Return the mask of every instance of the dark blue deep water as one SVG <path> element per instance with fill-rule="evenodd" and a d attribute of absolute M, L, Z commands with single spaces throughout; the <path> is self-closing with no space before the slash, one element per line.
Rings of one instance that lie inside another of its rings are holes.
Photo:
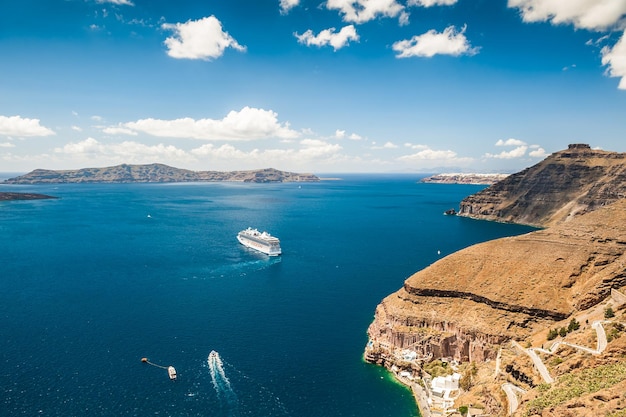
<path fill-rule="evenodd" d="M 0 186 L 0 191 L 39 192 L 61 197 L 55 200 L 0 202 L 0 414 L 14 416 L 308 416 L 406 417 L 419 415 L 410 392 L 392 381 L 383 369 L 362 362 L 367 329 L 379 300 L 400 288 L 405 278 L 443 256 L 477 242 L 527 232 L 529 228 L 441 215 L 445 209 L 456 208 L 463 197 L 480 190 L 481 186 L 421 184 L 417 176 L 348 176 L 338 181 L 298 184 L 245 184 L 241 183 Z M 266 230 L 282 239 L 283 257 L 271 259 L 240 246 L 234 236 L 248 226 Z M 179 380 L 169 381 L 166 371 L 140 362 L 143 356 L 160 365 L 175 365 Z M 206 365 L 210 350 L 217 350 L 224 364 L 217 370 Z"/>

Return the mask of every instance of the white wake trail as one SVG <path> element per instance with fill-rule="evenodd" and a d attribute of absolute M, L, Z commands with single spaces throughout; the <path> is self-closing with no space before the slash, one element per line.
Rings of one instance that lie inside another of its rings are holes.
<path fill-rule="evenodd" d="M 229 380 L 225 372 L 223 363 L 221 358 L 216 351 L 211 351 L 207 359 L 207 362 L 213 385 L 220 400 L 225 402 L 229 409 L 229 417 L 235 417 L 239 415 L 239 403 L 236 395 L 232 388 Z"/>

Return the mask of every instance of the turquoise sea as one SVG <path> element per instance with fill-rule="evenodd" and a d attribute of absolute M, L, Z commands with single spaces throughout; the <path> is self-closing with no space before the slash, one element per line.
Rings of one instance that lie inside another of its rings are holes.
<path fill-rule="evenodd" d="M 0 186 L 0 191 L 38 192 L 60 197 L 54 200 L 0 202 L 0 416 L 275 416 L 318 417 L 324 416 L 403 417 L 419 415 L 410 392 L 394 382 L 383 369 L 362 362 L 367 329 L 379 300 L 400 288 L 408 276 L 446 255 L 477 242 L 528 232 L 528 227 L 477 221 L 442 214 L 482 186 L 421 184 L 417 175 L 334 175 L 343 179 L 316 183 L 258 184 L 233 183 Z M 282 240 L 283 256 L 271 259 L 241 246 L 236 239 L 237 232 L 249 226 L 268 231 Z M 169 381 L 166 371 L 141 362 L 142 356 L 159 365 L 174 365 L 179 373 L 177 381 Z M 206 359 L 212 350 L 219 352 L 220 366 L 209 366 Z"/>

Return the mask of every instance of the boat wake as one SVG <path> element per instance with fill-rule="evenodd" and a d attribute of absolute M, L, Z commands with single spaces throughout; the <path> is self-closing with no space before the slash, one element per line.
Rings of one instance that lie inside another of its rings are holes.
<path fill-rule="evenodd" d="M 216 351 L 211 351 L 207 359 L 207 364 L 213 387 L 220 405 L 221 411 L 213 415 L 225 415 L 229 417 L 236 417 L 258 415 L 281 417 L 287 417 L 292 415 L 287 409 L 280 399 L 276 396 L 265 386 L 256 382 L 251 378 L 224 361 Z M 234 378 L 235 385 L 240 388 L 237 395 L 230 381 Z M 231 374 L 229 379 L 226 369 Z"/>
<path fill-rule="evenodd" d="M 231 386 L 230 381 L 226 375 L 222 360 L 217 352 L 213 350 L 210 353 L 207 359 L 208 366 L 213 385 L 219 399 L 223 406 L 227 408 L 229 417 L 236 417 L 240 415 L 239 410 L 239 401 L 234 391 Z"/>
<path fill-rule="evenodd" d="M 210 271 L 210 275 L 213 277 L 223 277 L 235 274 L 241 276 L 245 276 L 250 272 L 263 270 L 281 262 L 281 257 L 268 257 L 262 254 L 263 258 L 240 262 L 235 262 L 221 266 Z"/>

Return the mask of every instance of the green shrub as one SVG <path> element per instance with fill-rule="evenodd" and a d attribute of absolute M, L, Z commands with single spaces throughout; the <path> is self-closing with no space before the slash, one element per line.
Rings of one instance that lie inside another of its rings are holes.
<path fill-rule="evenodd" d="M 615 315 L 614 311 L 610 305 L 606 307 L 606 308 L 604 311 L 604 316 L 606 319 L 613 318 Z"/>
<path fill-rule="evenodd" d="M 577 330 L 580 328 L 580 324 L 575 318 L 571 318 L 573 319 L 570 321 L 567 331 L 570 332 Z"/>
<path fill-rule="evenodd" d="M 550 329 L 547 336 L 547 340 L 549 341 L 555 339 L 558 335 L 558 331 L 555 329 Z"/>

